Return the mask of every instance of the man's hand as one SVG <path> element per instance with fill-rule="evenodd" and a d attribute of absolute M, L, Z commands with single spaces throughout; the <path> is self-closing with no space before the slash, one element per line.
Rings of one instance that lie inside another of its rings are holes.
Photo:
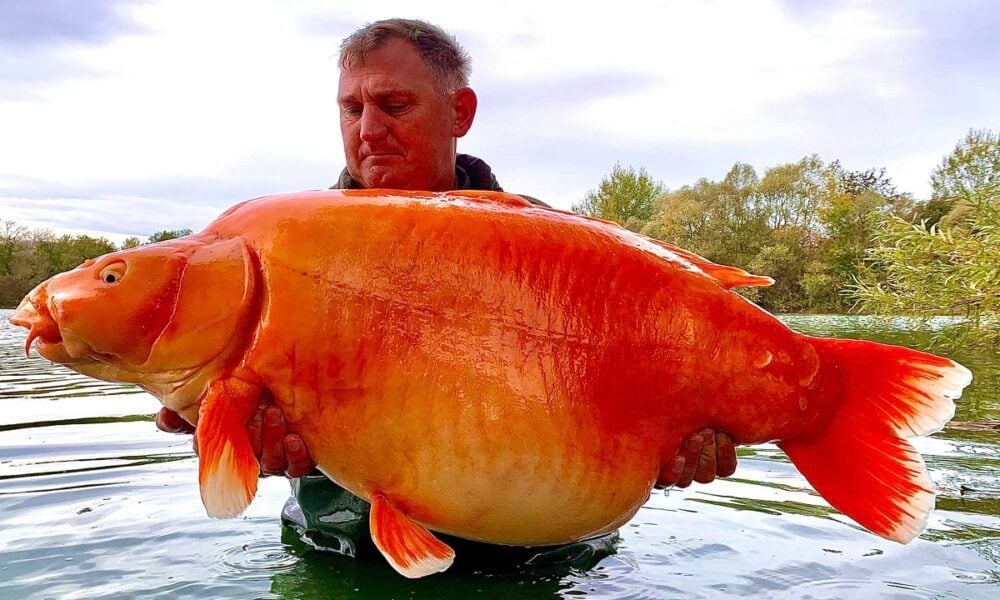
<path fill-rule="evenodd" d="M 265 404 L 260 406 L 247 426 L 247 433 L 261 469 L 261 476 L 280 475 L 290 478 L 302 477 L 312 471 L 315 466 L 300 436 L 288 433 L 282 411 L 278 407 Z M 156 425 L 160 430 L 171 433 L 194 434 L 195 428 L 173 411 L 162 407 L 156 417 Z M 197 437 L 192 444 L 197 454 Z"/>
<path fill-rule="evenodd" d="M 196 428 L 182 418 L 178 413 L 163 407 L 158 413 L 155 420 L 157 427 L 162 431 L 172 433 L 193 434 Z"/>
<path fill-rule="evenodd" d="M 677 453 L 662 467 L 655 486 L 658 489 L 674 486 L 686 488 L 694 481 L 701 483 L 709 483 L 717 477 L 728 477 L 735 472 L 737 460 L 734 443 L 728 434 L 707 429 L 689 436 L 682 444 Z"/>
<path fill-rule="evenodd" d="M 300 436 L 296 434 L 287 433 L 286 424 L 281 409 L 272 405 L 261 405 L 247 427 L 247 432 L 261 468 L 261 476 L 282 475 L 292 479 L 306 475 L 313 470 L 315 466 Z"/>

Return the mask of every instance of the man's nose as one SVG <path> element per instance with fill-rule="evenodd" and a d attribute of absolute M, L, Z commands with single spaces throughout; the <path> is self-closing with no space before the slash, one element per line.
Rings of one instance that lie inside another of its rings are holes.
<path fill-rule="evenodd" d="M 367 142 L 379 140 L 386 136 L 387 130 L 384 120 L 384 116 L 382 112 L 376 108 L 366 108 L 362 113 L 360 121 L 360 136 L 362 140 Z"/>

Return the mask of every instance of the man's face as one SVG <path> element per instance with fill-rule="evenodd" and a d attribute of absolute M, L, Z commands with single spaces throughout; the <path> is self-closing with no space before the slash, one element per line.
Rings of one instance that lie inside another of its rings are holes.
<path fill-rule="evenodd" d="M 401 189 L 439 191 L 451 189 L 455 184 L 455 139 L 465 134 L 471 124 L 471 117 L 463 118 L 461 107 L 456 110 L 455 94 L 444 94 L 436 85 L 432 73 L 413 46 L 402 39 L 391 39 L 384 47 L 369 54 L 364 61 L 342 66 L 338 94 L 341 128 L 348 172 L 366 188 L 380 187 Z"/>

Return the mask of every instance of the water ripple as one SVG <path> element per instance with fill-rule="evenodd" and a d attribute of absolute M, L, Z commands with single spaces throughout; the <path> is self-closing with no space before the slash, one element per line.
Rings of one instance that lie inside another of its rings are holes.
<path fill-rule="evenodd" d="M 228 575 L 261 577 L 262 573 L 271 571 L 280 572 L 290 570 L 300 559 L 289 552 L 284 544 L 264 538 L 254 540 L 239 546 L 229 547 L 219 552 L 216 556 L 221 574 Z"/>

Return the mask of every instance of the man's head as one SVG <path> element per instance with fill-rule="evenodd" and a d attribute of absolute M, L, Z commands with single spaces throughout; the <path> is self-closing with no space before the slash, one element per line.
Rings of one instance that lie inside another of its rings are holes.
<path fill-rule="evenodd" d="M 455 185 L 456 140 L 466 134 L 472 124 L 477 106 L 476 96 L 468 86 L 470 63 L 468 56 L 453 38 L 435 26 L 420 21 L 394 19 L 370 24 L 346 38 L 341 48 L 341 71 L 338 100 L 347 168 L 352 177 L 367 188 L 378 187 L 439 191 L 450 189 Z"/>

